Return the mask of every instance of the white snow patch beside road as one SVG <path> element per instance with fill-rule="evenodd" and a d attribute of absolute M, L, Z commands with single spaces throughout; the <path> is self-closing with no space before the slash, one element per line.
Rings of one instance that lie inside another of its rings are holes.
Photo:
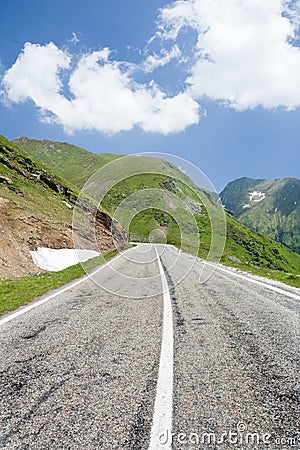
<path fill-rule="evenodd" d="M 41 269 L 54 272 L 59 271 L 76 264 L 80 262 L 84 262 L 92 258 L 100 255 L 98 251 L 75 249 L 53 249 L 49 248 L 39 247 L 37 251 L 30 251 L 31 256 L 35 264 Z"/>

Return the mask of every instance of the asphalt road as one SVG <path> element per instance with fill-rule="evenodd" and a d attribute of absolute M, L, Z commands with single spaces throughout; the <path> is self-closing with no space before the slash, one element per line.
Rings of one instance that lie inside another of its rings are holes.
<path fill-rule="evenodd" d="M 198 284 L 203 263 L 170 247 L 157 246 L 161 263 L 161 272 L 154 247 L 142 245 L 128 251 L 95 273 L 92 280 L 85 280 L 43 303 L 15 317 L 7 315 L 7 321 L 0 320 L 0 414 L 1 420 L 0 449 L 81 449 L 133 450 L 146 449 L 184 450 L 205 449 L 299 449 L 299 330 L 300 290 L 273 283 L 267 284 L 249 276 L 241 277 L 233 270 L 220 268 L 203 284 Z M 168 291 L 163 294 L 163 281 L 168 283 Z M 171 315 L 167 318 L 169 302 Z M 171 410 L 166 406 L 171 400 Z"/>

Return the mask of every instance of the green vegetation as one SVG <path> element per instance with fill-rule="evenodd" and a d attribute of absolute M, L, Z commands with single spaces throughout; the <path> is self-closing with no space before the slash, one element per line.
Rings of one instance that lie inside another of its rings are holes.
<path fill-rule="evenodd" d="M 183 174 L 173 165 L 166 161 L 159 159 L 152 159 L 151 165 L 154 173 L 143 173 L 125 178 L 122 182 L 117 183 L 105 196 L 102 203 L 103 208 L 113 215 L 123 201 L 133 195 L 132 205 L 136 208 L 137 212 L 130 225 L 131 239 L 146 242 L 153 231 L 158 230 L 165 234 L 168 243 L 180 246 L 181 239 L 178 222 L 186 220 L 186 209 L 173 204 L 173 209 L 154 207 L 150 193 L 146 201 L 141 196 L 133 196 L 137 192 L 142 192 L 147 189 L 158 189 L 162 194 L 153 194 L 152 199 L 157 199 L 157 195 L 161 195 L 160 200 L 168 204 L 173 203 L 163 193 L 174 196 L 188 204 L 194 215 L 200 235 L 201 242 L 198 255 L 202 258 L 207 258 L 211 243 L 211 235 L 209 214 L 203 202 L 207 204 L 208 199 L 214 202 L 212 194 L 200 190 L 188 177 Z M 221 261 L 223 264 L 286 282 L 293 285 L 299 286 L 300 256 L 282 244 L 252 230 L 237 221 L 232 215 L 225 211 L 227 223 L 227 238 L 223 256 Z M 68 153 L 70 146 L 66 144 L 52 143 L 48 141 L 33 141 L 23 137 L 17 142 L 30 153 L 47 165 L 46 156 L 52 155 L 50 167 L 61 176 L 80 187 L 104 162 L 98 163 L 103 156 L 80 150 L 78 160 L 76 158 L 76 147 L 70 163 Z M 245 189 L 248 195 L 248 190 L 258 190 L 257 185 L 264 181 L 247 179 L 244 188 L 240 187 L 239 196 L 240 201 L 244 201 Z M 88 160 L 93 161 L 94 165 L 89 165 L 86 172 L 82 171 L 82 154 Z M 184 230 L 193 242 L 194 236 L 187 225 Z M 137 163 L 141 169 L 146 161 L 145 157 L 140 157 Z M 106 161 L 110 161 L 121 155 L 105 155 Z M 263 187 L 265 191 L 271 183 L 267 183 Z M 299 218 L 296 222 L 299 230 Z M 62 168 L 61 160 L 65 162 Z M 175 211 L 177 216 L 175 221 Z"/>
<path fill-rule="evenodd" d="M 72 211 L 62 202 L 77 198 L 78 192 L 78 188 L 74 187 L 70 188 L 65 186 L 65 182 L 57 175 L 53 175 L 44 165 L 29 158 L 24 152 L 2 136 L 0 134 L 0 176 L 4 178 L 0 184 L 0 196 L 3 196 L 9 202 L 12 207 L 9 213 L 11 218 L 15 217 L 30 216 L 32 211 L 40 221 L 47 220 L 53 220 L 56 222 L 72 222 Z"/>
<path fill-rule="evenodd" d="M 229 213 L 227 216 L 227 239 L 224 254 L 221 261 L 223 264 L 238 268 L 245 271 L 290 284 L 300 288 L 300 255 L 281 244 L 263 235 L 257 233 L 236 221 Z M 233 256 L 241 261 L 239 262 L 233 261 L 229 258 Z"/>
<path fill-rule="evenodd" d="M 46 166 L 55 173 L 64 179 L 81 188 L 90 177 L 94 173 L 106 164 L 124 155 L 120 155 L 104 153 L 100 154 L 95 154 L 76 146 L 63 142 L 56 142 L 45 140 L 36 140 L 22 137 L 12 141 L 19 147 L 23 149 L 26 153 Z"/>
<path fill-rule="evenodd" d="M 226 265 L 236 267 L 249 272 L 291 284 L 300 287 L 300 256 L 285 246 L 261 234 L 257 233 L 235 220 L 230 213 L 225 212 L 227 225 L 226 243 L 221 262 Z M 198 255 L 202 258 L 206 258 L 210 249 L 211 239 L 210 221 L 207 210 L 195 191 L 191 190 L 188 186 L 172 177 L 150 174 L 144 174 L 131 177 L 114 186 L 104 199 L 103 204 L 112 215 L 121 201 L 136 191 L 152 188 L 160 189 L 164 188 L 186 201 L 190 200 L 195 210 L 198 205 L 201 212 L 195 215 L 201 241 Z M 167 238 L 167 243 L 180 247 L 181 239 L 179 227 L 173 218 L 165 212 L 149 208 L 144 210 L 136 215 L 131 223 L 130 230 L 131 239 L 135 241 L 147 242 L 152 230 L 159 229 L 165 233 Z M 138 197 L 134 204 L 139 211 L 139 201 Z M 182 219 L 186 211 L 181 211 L 178 216 Z"/>
<path fill-rule="evenodd" d="M 277 270 L 268 269 L 261 267 L 250 265 L 231 262 L 222 263 L 229 267 L 233 267 L 243 271 L 269 279 L 281 282 L 294 287 L 300 288 L 300 275 L 292 273 L 281 272 Z"/>
<path fill-rule="evenodd" d="M 57 288 L 85 274 L 85 272 L 80 263 L 58 272 L 46 273 L 42 273 L 38 275 L 27 277 L 17 278 L 13 280 L 0 280 L 0 290 L 1 294 L 0 303 L 0 314 L 10 311 L 20 306 L 25 304 L 35 298 L 44 294 L 50 290 Z M 89 271 L 98 266 L 103 262 L 113 257 L 117 254 L 117 251 L 103 254 L 103 257 L 97 257 L 92 259 L 85 263 L 85 268 Z"/>
<path fill-rule="evenodd" d="M 151 241 L 151 233 L 160 229 L 161 233 L 157 232 L 152 238 L 156 237 L 155 242 L 165 243 L 179 247 L 181 244 L 181 235 L 179 226 L 172 217 L 172 216 L 165 212 L 157 209 L 150 208 L 139 213 L 132 220 L 129 230 L 132 241 L 143 242 L 149 242 L 149 235 Z"/>

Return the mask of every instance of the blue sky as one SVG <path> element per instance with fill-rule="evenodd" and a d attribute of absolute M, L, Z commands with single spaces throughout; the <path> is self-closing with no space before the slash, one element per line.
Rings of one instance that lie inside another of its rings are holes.
<path fill-rule="evenodd" d="M 25 135 L 33 138 L 66 141 L 96 152 L 158 152 L 171 153 L 187 159 L 198 166 L 210 179 L 218 191 L 229 181 L 242 176 L 261 178 L 299 177 L 300 147 L 300 62 L 299 39 L 300 7 L 299 2 L 244 0 L 189 0 L 170 2 L 161 0 L 101 1 L 30 1 L 1 2 L 0 56 L 1 92 L 0 115 L 0 133 L 11 139 Z"/>

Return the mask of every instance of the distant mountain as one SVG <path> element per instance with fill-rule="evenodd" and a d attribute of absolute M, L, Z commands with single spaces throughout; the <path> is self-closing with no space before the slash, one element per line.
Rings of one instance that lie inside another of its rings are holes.
<path fill-rule="evenodd" d="M 138 157 L 140 167 L 147 167 L 151 158 L 151 173 L 141 173 L 130 177 L 116 183 L 105 196 L 102 203 L 103 208 L 112 216 L 124 198 L 128 199 L 136 192 L 152 189 L 158 189 L 163 198 L 165 190 L 173 194 L 184 202 L 193 211 L 201 238 L 199 257 L 206 258 L 210 247 L 211 239 L 211 233 L 209 213 L 197 194 L 200 190 L 193 182 L 176 167 L 165 159 Z M 300 256 L 286 247 L 265 236 L 258 234 L 242 224 L 225 211 L 227 224 L 227 239 L 222 259 L 223 263 L 245 270 L 299 285 Z M 64 143 L 34 140 L 24 137 L 13 141 L 30 155 L 50 168 L 52 172 L 66 180 L 68 185 L 74 185 L 81 188 L 90 177 L 94 173 L 107 162 L 124 155 L 95 154 L 81 148 Z M 153 209 L 149 201 L 150 208 L 141 209 L 139 204 L 135 204 L 136 210 L 142 211 L 135 215 L 130 224 L 130 234 L 133 241 L 147 242 L 152 232 L 158 230 L 165 234 L 167 242 L 180 247 L 181 243 L 181 236 L 178 225 L 172 216 L 160 209 Z M 201 191 L 200 198 L 206 197 L 212 205 L 215 200 L 214 196 L 207 192 Z M 186 215 L 186 209 L 178 211 L 177 217 L 184 222 Z M 110 177 L 118 179 L 119 174 L 110 173 Z M 140 202 L 133 196 L 133 201 Z M 189 228 L 184 230 L 189 235 Z"/>
<path fill-rule="evenodd" d="M 281 242 L 292 249 L 300 253 L 300 180 L 291 177 L 273 180 L 255 179 L 243 177 L 229 183 L 221 193 L 220 196 L 222 202 L 229 211 L 241 222 L 247 226 L 258 232 L 266 235 L 277 241 Z"/>

